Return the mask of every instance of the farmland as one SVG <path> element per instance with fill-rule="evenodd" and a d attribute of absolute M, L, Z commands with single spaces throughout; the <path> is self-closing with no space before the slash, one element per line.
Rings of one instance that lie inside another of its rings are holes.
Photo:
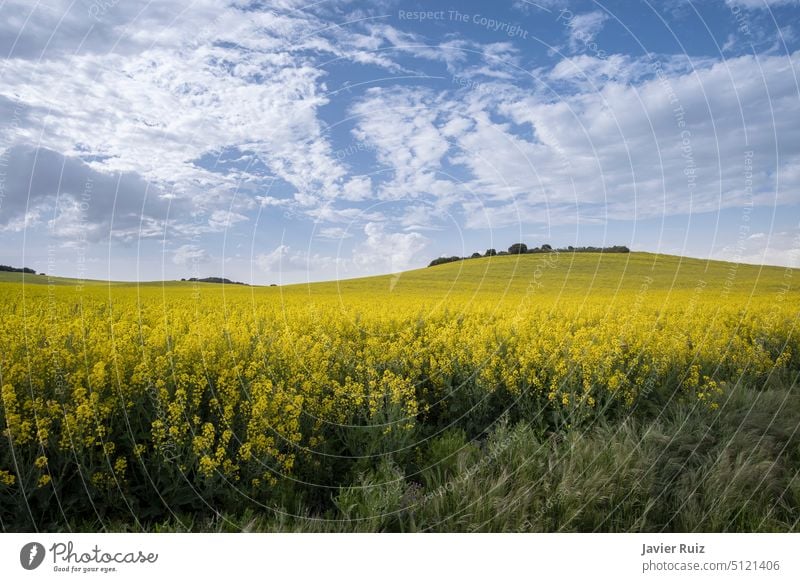
<path fill-rule="evenodd" d="M 5 530 L 220 531 L 789 531 L 800 529 L 800 400 L 796 384 L 800 364 L 798 271 L 640 253 L 552 253 L 472 259 L 392 275 L 304 285 L 257 287 L 181 282 L 143 284 L 84 282 L 10 273 L 0 273 L 0 384 L 2 388 L 0 464 L 0 523 Z"/>

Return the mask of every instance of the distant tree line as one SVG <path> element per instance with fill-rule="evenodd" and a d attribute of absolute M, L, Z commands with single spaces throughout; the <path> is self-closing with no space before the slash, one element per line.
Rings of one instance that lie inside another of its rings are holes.
<path fill-rule="evenodd" d="M 30 274 L 36 274 L 35 270 L 28 268 L 18 268 L 10 266 L 4 265 L 0 265 L 0 272 L 18 272 Z"/>
<path fill-rule="evenodd" d="M 225 284 L 244 285 L 248 285 L 245 283 L 231 280 L 226 278 L 217 277 L 213 277 L 199 278 L 193 277 L 188 279 L 182 278 L 181 281 L 185 281 L 196 282 Z"/>
<path fill-rule="evenodd" d="M 468 257 L 464 257 L 454 256 L 437 258 L 430 262 L 429 267 L 469 259 L 502 255 L 534 254 L 539 253 L 562 252 L 625 253 L 629 253 L 630 249 L 627 246 L 617 245 L 606 247 L 583 246 L 579 247 L 569 246 L 565 248 L 554 249 L 548 244 L 544 244 L 539 247 L 530 248 L 524 243 L 515 243 L 510 246 L 507 251 L 498 251 L 492 248 L 486 250 L 483 254 L 476 252 Z"/>

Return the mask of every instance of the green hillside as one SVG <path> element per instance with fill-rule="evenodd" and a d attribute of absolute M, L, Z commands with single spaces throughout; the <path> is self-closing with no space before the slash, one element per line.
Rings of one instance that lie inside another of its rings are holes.
<path fill-rule="evenodd" d="M 16 273 L 0 273 L 0 283 L 24 283 L 28 285 L 82 285 L 86 288 L 135 288 L 156 289 L 168 285 L 173 293 L 181 290 L 211 293 L 224 289 L 225 293 L 261 296 L 280 295 L 284 297 L 307 296 L 322 298 L 331 296 L 397 300 L 402 298 L 440 300 L 447 298 L 467 299 L 471 297 L 517 300 L 525 296 L 535 296 L 541 300 L 603 296 L 606 301 L 616 295 L 645 290 L 649 293 L 678 296 L 702 292 L 704 296 L 736 296 L 740 298 L 773 293 L 796 293 L 800 280 L 800 270 L 782 267 L 741 264 L 639 252 L 625 253 L 561 253 L 508 255 L 472 259 L 393 274 L 316 283 L 285 285 L 280 287 L 228 285 L 174 281 L 118 282 L 83 280 Z"/>
<path fill-rule="evenodd" d="M 645 286 L 650 292 L 669 293 L 693 292 L 700 287 L 707 294 L 730 294 L 745 295 L 779 292 L 788 286 L 793 289 L 800 283 L 799 270 L 780 267 L 750 265 L 637 252 L 627 254 L 609 253 L 563 253 L 511 255 L 466 260 L 390 275 L 307 285 L 306 290 L 313 295 L 332 292 L 383 295 L 424 295 L 439 299 L 454 294 L 507 296 L 514 298 L 528 294 L 549 298 L 603 295 L 607 297 L 620 292 L 640 291 Z M 297 290 L 298 286 L 284 287 L 284 292 Z"/>

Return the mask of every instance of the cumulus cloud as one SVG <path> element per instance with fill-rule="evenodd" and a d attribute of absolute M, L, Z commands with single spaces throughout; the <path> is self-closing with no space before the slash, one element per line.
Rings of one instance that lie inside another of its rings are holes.
<path fill-rule="evenodd" d="M 757 232 L 744 237 L 740 237 L 735 243 L 723 246 L 712 253 L 712 258 L 742 263 L 781 265 L 800 269 L 800 232 L 779 231 L 777 232 Z"/>
<path fill-rule="evenodd" d="M 206 263 L 210 261 L 210 254 L 203 248 L 194 244 L 185 244 L 177 248 L 173 253 L 172 260 L 174 264 L 187 267 L 201 263 Z"/>
<path fill-rule="evenodd" d="M 255 255 L 254 262 L 259 269 L 266 273 L 281 274 L 290 274 L 302 272 L 309 274 L 329 267 L 340 262 L 335 258 L 321 255 L 304 250 L 294 249 L 288 245 L 282 244 L 271 251 Z"/>
<path fill-rule="evenodd" d="M 49 149 L 20 145 L 11 148 L 2 154 L 7 168 L 4 173 L 3 203 L 0 207 L 0 227 L 12 230 L 33 226 L 46 219 L 52 235 L 60 238 L 73 239 L 80 236 L 94 241 L 106 238 L 125 240 L 162 236 L 169 225 L 170 211 L 179 213 L 187 209 L 185 201 L 170 201 L 162 190 L 133 172 L 103 172 L 76 158 L 63 155 Z"/>
<path fill-rule="evenodd" d="M 741 205 L 752 200 L 755 204 L 797 203 L 796 186 L 788 184 L 800 161 L 800 145 L 795 127 L 774 125 L 775 118 L 797 118 L 800 109 L 791 69 L 800 63 L 800 53 L 785 57 L 741 57 L 700 67 L 691 72 L 666 72 L 655 60 L 650 63 L 653 76 L 632 86 L 607 81 L 592 92 L 579 93 L 549 104 L 527 99 L 507 101 L 500 106 L 517 122 L 530 125 L 549 155 L 536 158 L 543 177 L 542 189 L 554 203 L 569 200 L 603 204 L 603 211 L 615 219 L 709 211 Z M 753 191 L 749 195 L 744 188 L 748 152 L 752 152 Z M 756 78 L 751 71 L 760 70 L 761 76 Z"/>
<path fill-rule="evenodd" d="M 449 114 L 448 110 L 453 104 L 426 90 L 393 88 L 389 90 L 371 89 L 363 99 L 354 104 L 352 112 L 357 121 L 352 135 L 358 140 L 367 143 L 376 153 L 377 161 L 393 170 L 391 180 L 382 184 L 379 195 L 383 199 L 414 198 L 424 194 L 442 195 L 452 191 L 452 184 L 437 174 L 450 147 L 450 142 L 442 131 Z"/>
<path fill-rule="evenodd" d="M 288 245 L 280 245 L 268 253 L 263 253 L 256 256 L 256 263 L 260 269 L 266 272 L 275 272 L 280 271 L 283 267 L 282 262 L 283 264 L 285 258 L 288 257 L 291 250 Z"/>
<path fill-rule="evenodd" d="M 367 238 L 355 248 L 353 261 L 356 266 L 369 270 L 395 273 L 406 269 L 415 262 L 419 262 L 419 253 L 425 249 L 430 240 L 416 232 L 407 233 L 387 232 L 385 226 L 380 223 L 368 223 L 363 230 Z"/>
<path fill-rule="evenodd" d="M 392 232 L 385 224 L 370 222 L 363 227 L 364 238 L 352 247 L 349 253 L 334 257 L 313 252 L 309 249 L 301 250 L 282 243 L 269 252 L 258 254 L 253 260 L 261 272 L 287 274 L 303 272 L 310 274 L 316 271 L 325 271 L 338 276 L 354 276 L 380 272 L 394 273 L 405 270 L 412 266 L 419 266 L 427 261 L 420 255 L 430 241 L 418 232 Z M 320 233 L 323 238 L 348 238 L 352 234 L 343 229 L 333 228 Z"/>
<path fill-rule="evenodd" d="M 314 54 L 357 62 L 376 57 L 368 63 L 393 69 L 392 60 L 373 53 L 393 38 L 392 28 L 384 25 L 374 47 L 363 42 L 373 34 L 332 26 L 313 11 L 322 7 L 300 10 L 300 3 L 282 2 L 263 12 L 199 0 L 188 11 L 182 3 L 169 1 L 142 8 L 127 3 L 96 3 L 89 6 L 60 1 L 32 7 L 20 2 L 5 3 L 0 45 L 9 56 L 0 71 L 0 112 L 12 102 L 25 111 L 26 122 L 0 128 L 1 136 L 8 145 L 33 143 L 65 156 L 81 159 L 95 171 L 130 173 L 198 206 L 219 207 L 227 203 L 231 192 L 247 193 L 278 179 L 294 188 L 296 201 L 309 208 L 330 199 L 362 200 L 370 196 L 371 184 L 368 176 L 347 176 L 348 168 L 335 158 L 319 109 L 330 102 L 324 82 L 325 71 L 317 66 Z M 210 154 L 244 146 L 260 163 L 221 171 L 196 163 Z M 278 199 L 267 197 L 261 203 L 274 203 Z"/>
<path fill-rule="evenodd" d="M 273 173 L 299 190 L 316 194 L 329 188 L 335 190 L 345 171 L 332 156 L 315 111 L 328 101 L 320 94 L 319 70 L 279 55 L 267 54 L 246 57 L 237 49 L 214 46 L 173 49 L 157 47 L 132 56 L 106 55 L 84 55 L 76 59 L 81 63 L 64 74 L 66 64 L 57 58 L 33 65 L 21 59 L 9 59 L 3 67 L 0 91 L 7 98 L 15 97 L 31 108 L 34 123 L 42 128 L 36 142 L 62 154 L 82 157 L 98 170 L 133 172 L 161 185 L 179 184 L 178 194 L 212 200 L 221 189 L 235 190 L 243 179 L 258 179 L 244 171 L 237 174 L 214 172 L 192 162 L 206 154 L 246 142 Z M 10 139 L 16 142 L 33 140 L 34 136 L 29 127 L 20 127 Z M 234 61 L 241 65 L 229 68 Z"/>
<path fill-rule="evenodd" d="M 744 56 L 722 62 L 705 59 L 688 64 L 685 59 L 652 57 L 637 60 L 627 57 L 613 59 L 622 73 L 596 76 L 590 86 L 572 85 L 572 90 L 553 99 L 502 83 L 487 85 L 491 90 L 451 96 L 434 95 L 425 90 L 372 91 L 354 110 L 359 116 L 356 136 L 374 143 L 378 161 L 392 170 L 392 178 L 380 188 L 386 198 L 434 198 L 448 208 L 457 203 L 466 214 L 466 227 L 487 228 L 512 224 L 620 220 L 713 211 L 749 204 L 766 205 L 800 203 L 800 138 L 793 124 L 775 126 L 774 120 L 800 118 L 800 108 L 792 68 L 800 65 L 800 52 L 787 56 Z M 578 76 L 610 66 L 601 59 L 584 55 L 575 60 Z M 469 180 L 455 180 L 453 166 L 468 169 Z M 563 80 L 568 64 L 559 63 L 551 73 Z"/>

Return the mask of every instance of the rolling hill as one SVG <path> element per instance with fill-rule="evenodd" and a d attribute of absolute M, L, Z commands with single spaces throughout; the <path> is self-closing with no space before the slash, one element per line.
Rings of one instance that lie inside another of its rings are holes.
<path fill-rule="evenodd" d="M 447 301 L 483 300 L 517 302 L 529 297 L 546 303 L 565 298 L 623 302 L 632 293 L 647 293 L 665 300 L 681 300 L 691 296 L 745 300 L 750 297 L 767 294 L 795 296 L 800 286 L 800 269 L 732 263 L 641 252 L 618 254 L 560 252 L 548 254 L 508 255 L 471 259 L 392 274 L 324 282 L 284 285 L 280 287 L 226 285 L 211 283 L 196 284 L 188 281 L 111 282 L 96 280 L 83 280 L 16 273 L 0 273 L 0 283 L 24 283 L 28 285 L 82 286 L 87 293 L 105 288 L 152 290 L 167 286 L 174 292 L 213 294 L 220 292 L 265 297 L 335 299 L 345 302 L 349 299 L 380 301 L 423 300 L 427 303 Z"/>

